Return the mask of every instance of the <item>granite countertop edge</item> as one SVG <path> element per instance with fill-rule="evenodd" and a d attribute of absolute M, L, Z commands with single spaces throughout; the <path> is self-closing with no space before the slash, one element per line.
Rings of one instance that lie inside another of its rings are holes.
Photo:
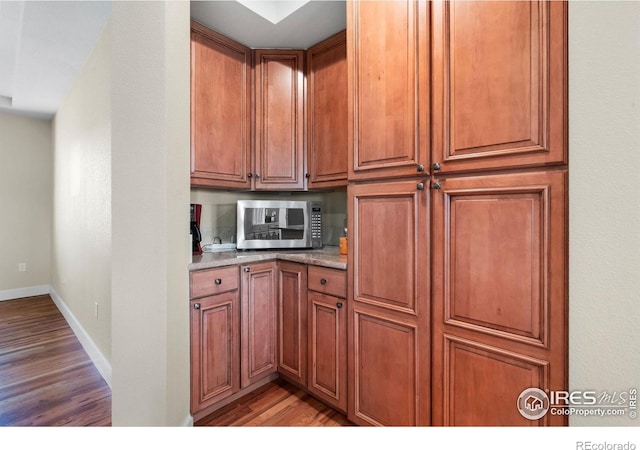
<path fill-rule="evenodd" d="M 189 264 L 188 268 L 190 272 L 200 270 L 233 265 L 248 264 L 262 261 L 275 260 L 283 260 L 343 270 L 347 269 L 347 256 L 339 254 L 339 247 L 327 247 L 317 250 L 274 250 L 230 251 L 210 253 L 204 253 L 198 256 L 193 256 L 193 261 Z"/>

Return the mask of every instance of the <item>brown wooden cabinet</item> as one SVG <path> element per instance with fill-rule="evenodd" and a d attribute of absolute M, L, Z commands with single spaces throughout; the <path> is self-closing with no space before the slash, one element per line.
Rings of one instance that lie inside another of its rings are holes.
<path fill-rule="evenodd" d="M 566 425 L 566 417 L 548 414 L 539 420 L 531 421 L 521 416 L 516 407 L 516 399 L 525 388 L 535 387 L 544 390 L 567 390 L 567 240 L 566 231 L 567 209 L 566 170 L 440 178 L 440 189 L 433 190 L 433 337 L 433 425 L 509 426 Z"/>
<path fill-rule="evenodd" d="M 255 131 L 254 188 L 258 190 L 303 190 L 305 186 L 304 117 L 304 52 L 300 50 L 254 50 L 255 87 Z"/>
<path fill-rule="evenodd" d="M 276 295 L 277 281 L 277 265 L 274 261 L 240 266 L 242 279 L 241 296 L 242 317 L 241 330 L 241 387 L 244 388 L 257 381 L 277 371 L 277 299 Z"/>
<path fill-rule="evenodd" d="M 348 385 L 349 397 L 348 418 L 358 424 L 410 426 L 430 424 L 430 366 L 429 199 L 428 182 L 423 179 L 380 183 L 350 184 L 348 192 L 350 243 L 348 262 L 348 316 L 349 366 Z"/>
<path fill-rule="evenodd" d="M 191 412 L 196 413 L 236 393 L 240 388 L 240 304 L 238 288 L 238 273 L 237 266 L 226 268 L 191 273 L 190 331 L 191 367 Z"/>
<path fill-rule="evenodd" d="M 278 372 L 285 378 L 304 388 L 307 384 L 307 265 L 285 261 L 278 261 L 278 270 Z"/>
<path fill-rule="evenodd" d="M 249 189 L 250 185 L 249 171 L 251 152 L 251 50 L 195 22 L 192 21 L 191 41 L 191 186 L 235 188 Z"/>
<path fill-rule="evenodd" d="M 347 184 L 348 147 L 347 84 L 346 31 L 343 31 L 310 48 L 306 52 L 307 88 L 307 155 L 308 166 L 307 175 L 309 188 L 317 188 L 343 186 Z"/>
<path fill-rule="evenodd" d="M 433 88 L 433 134 L 432 161 L 441 172 L 466 172 L 487 169 L 565 164 L 567 160 L 566 128 L 567 124 L 567 2 L 543 1 L 507 1 L 503 2 L 433 2 Z"/>
<path fill-rule="evenodd" d="M 342 412 L 346 412 L 347 408 L 347 325 L 346 290 L 346 271 L 314 266 L 309 266 L 309 315 L 308 322 L 309 326 L 308 343 L 308 389 L 310 393 Z M 316 289 L 322 292 L 328 292 L 335 295 L 326 295 L 311 289 Z"/>
<path fill-rule="evenodd" d="M 415 177 L 428 170 L 429 162 L 429 32 L 429 10 L 427 1 L 373 1 L 369 2 L 347 1 L 347 46 L 348 56 L 349 180 L 406 177 Z"/>

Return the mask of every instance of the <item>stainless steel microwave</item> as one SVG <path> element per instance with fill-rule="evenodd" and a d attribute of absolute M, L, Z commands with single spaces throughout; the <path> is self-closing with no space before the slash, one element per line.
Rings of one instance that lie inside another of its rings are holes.
<path fill-rule="evenodd" d="M 318 201 L 250 200 L 237 200 L 237 249 L 244 249 L 312 248 L 322 248 L 322 203 Z"/>

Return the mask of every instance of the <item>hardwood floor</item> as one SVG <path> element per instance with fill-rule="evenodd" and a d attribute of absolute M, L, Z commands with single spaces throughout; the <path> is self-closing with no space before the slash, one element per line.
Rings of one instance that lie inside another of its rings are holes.
<path fill-rule="evenodd" d="M 0 302 L 0 426 L 111 426 L 111 390 L 96 369 L 49 295 L 20 299 Z"/>
<path fill-rule="evenodd" d="M 319 427 L 340 426 L 348 426 L 352 425 L 343 414 L 336 411 L 297 388 L 281 380 L 276 380 L 245 396 L 204 418 L 194 423 L 194 426 L 299 426 Z"/>

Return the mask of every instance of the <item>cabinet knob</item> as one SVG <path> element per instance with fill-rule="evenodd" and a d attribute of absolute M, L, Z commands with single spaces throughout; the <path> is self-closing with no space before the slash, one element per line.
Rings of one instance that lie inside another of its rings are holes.
<path fill-rule="evenodd" d="M 424 165 L 420 164 L 418 164 L 417 167 L 417 172 L 421 173 L 424 172 Z"/>
<path fill-rule="evenodd" d="M 255 176 L 256 179 L 260 178 L 260 174 L 256 173 Z"/>
<path fill-rule="evenodd" d="M 435 189 L 441 189 L 441 187 L 440 183 L 436 182 L 434 182 L 432 186 L 434 190 Z"/>
<path fill-rule="evenodd" d="M 310 174 L 308 173 L 306 173 L 305 176 L 306 178 L 310 178 Z"/>
<path fill-rule="evenodd" d="M 336 305 L 337 308 L 340 309 L 343 307 L 343 303 L 341 302 L 337 302 Z"/>
<path fill-rule="evenodd" d="M 194 305 L 194 309 L 199 310 L 200 310 L 201 306 L 201 304 L 199 303 L 195 303 Z"/>
<path fill-rule="evenodd" d="M 417 189 L 419 190 L 423 190 L 424 188 L 424 183 L 418 183 L 417 185 Z"/>
<path fill-rule="evenodd" d="M 252 178 L 253 174 L 249 172 L 248 175 L 247 173 L 248 178 Z"/>
<path fill-rule="evenodd" d="M 220 285 L 222 282 L 222 280 L 218 278 L 216 280 L 215 278 L 215 283 L 216 285 Z"/>
<path fill-rule="evenodd" d="M 433 170 L 437 171 L 441 169 L 441 167 L 440 163 L 434 163 L 432 166 Z"/>
<path fill-rule="evenodd" d="M 250 271 L 250 267 L 245 267 L 244 270 L 245 273 L 249 273 Z"/>
<path fill-rule="evenodd" d="M 320 282 L 323 286 L 324 285 L 327 283 L 327 280 L 323 278 L 323 279 L 320 280 Z"/>

